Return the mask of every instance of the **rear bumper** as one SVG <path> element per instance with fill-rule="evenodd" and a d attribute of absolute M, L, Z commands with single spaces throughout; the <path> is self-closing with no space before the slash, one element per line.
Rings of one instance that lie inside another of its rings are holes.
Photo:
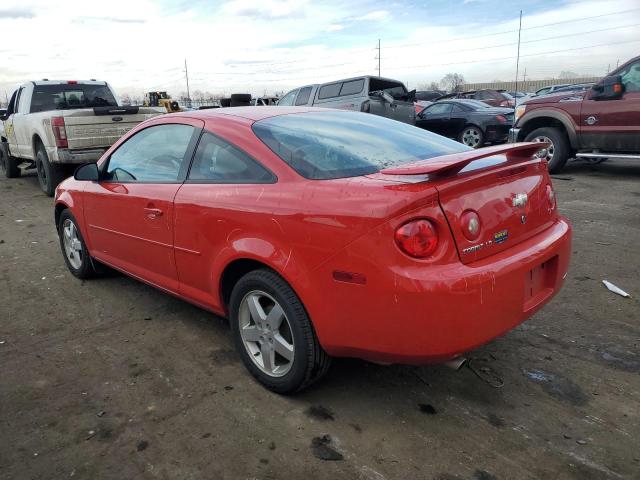
<path fill-rule="evenodd" d="M 486 141 L 491 142 L 495 142 L 504 141 L 507 139 L 510 127 L 509 125 L 490 125 L 486 127 Z"/>
<path fill-rule="evenodd" d="M 53 162 L 64 163 L 80 164 L 85 163 L 96 162 L 106 150 L 105 148 L 96 148 L 98 149 L 75 150 L 61 149 L 57 149 L 57 159 Z"/>
<path fill-rule="evenodd" d="M 415 268 L 379 267 L 370 285 L 332 284 L 335 292 L 325 303 L 338 304 L 336 308 L 326 304 L 320 312 L 310 312 L 323 347 L 330 355 L 358 357 L 375 361 L 411 364 L 435 363 L 448 360 L 486 343 L 512 329 L 530 317 L 553 297 L 561 288 L 567 273 L 571 251 L 571 225 L 563 218 L 559 218 L 557 222 L 541 233 L 504 251 L 470 264 L 455 263 L 429 266 L 420 265 Z"/>
<path fill-rule="evenodd" d="M 518 141 L 519 134 L 520 130 L 520 128 L 512 128 L 509 130 L 508 137 L 508 142 L 511 143 L 517 143 Z"/>

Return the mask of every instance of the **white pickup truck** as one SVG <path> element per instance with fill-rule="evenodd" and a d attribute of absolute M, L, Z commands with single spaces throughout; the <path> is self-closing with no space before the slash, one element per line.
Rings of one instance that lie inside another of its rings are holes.
<path fill-rule="evenodd" d="M 0 161 L 8 178 L 18 177 L 22 170 L 36 168 L 41 189 L 51 197 L 58 183 L 72 173 L 70 166 L 96 161 L 118 138 L 142 121 L 163 113 L 155 108 L 119 106 L 113 91 L 105 81 L 56 81 L 44 80 L 24 83 L 13 93 L 6 112 L 0 118 L 5 129 L 0 140 Z"/>

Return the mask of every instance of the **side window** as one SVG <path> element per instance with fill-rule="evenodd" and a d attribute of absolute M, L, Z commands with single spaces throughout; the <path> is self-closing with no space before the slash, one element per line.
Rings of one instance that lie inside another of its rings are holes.
<path fill-rule="evenodd" d="M 112 181 L 158 183 L 175 182 L 179 181 L 180 173 L 191 138 L 194 132 L 194 127 L 180 124 L 166 124 L 149 127 L 137 133 L 120 146 L 111 156 L 108 162 L 105 178 Z"/>
<path fill-rule="evenodd" d="M 478 93 L 477 91 L 474 97 L 475 98 L 482 101 L 483 100 L 491 98 L 491 97 L 487 92 L 483 91 L 479 91 Z"/>
<path fill-rule="evenodd" d="M 640 92 L 640 61 L 632 64 L 627 67 L 620 73 L 622 81 L 624 85 L 626 92 Z"/>
<path fill-rule="evenodd" d="M 295 102 L 296 107 L 297 106 L 301 105 L 305 105 L 308 103 L 312 88 L 310 85 L 309 87 L 307 87 L 301 88 Z"/>
<path fill-rule="evenodd" d="M 319 90 L 318 99 L 325 99 L 329 98 L 336 97 L 340 94 L 340 90 L 343 83 L 336 83 L 322 86 Z"/>
<path fill-rule="evenodd" d="M 437 103 L 424 110 L 423 115 L 431 115 L 446 114 L 450 112 L 452 108 L 452 104 L 448 103 Z"/>
<path fill-rule="evenodd" d="M 340 96 L 348 95 L 357 94 L 361 92 L 364 86 L 364 79 L 356 80 L 344 83 L 340 91 Z"/>
<path fill-rule="evenodd" d="M 14 108 L 14 112 L 19 112 L 20 110 L 20 101 L 24 88 L 20 88 L 18 91 Z"/>
<path fill-rule="evenodd" d="M 278 106 L 292 106 L 294 101 L 295 96 L 298 91 L 299 90 L 294 90 L 288 93 L 278 101 Z"/>
<path fill-rule="evenodd" d="M 461 113 L 465 112 L 465 109 L 464 109 L 458 105 L 454 104 L 452 109 L 452 113 Z"/>
<path fill-rule="evenodd" d="M 188 180 L 191 183 L 229 183 L 242 184 L 275 183 L 275 176 L 261 165 L 239 149 L 212 134 L 205 132 L 200 140 L 193 163 L 190 170 Z"/>

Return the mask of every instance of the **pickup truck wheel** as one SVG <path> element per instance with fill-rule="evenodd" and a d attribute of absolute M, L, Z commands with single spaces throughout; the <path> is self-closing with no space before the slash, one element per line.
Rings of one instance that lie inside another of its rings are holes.
<path fill-rule="evenodd" d="M 79 279 L 86 279 L 95 276 L 96 272 L 93 265 L 87 249 L 82 235 L 77 225 L 77 222 L 70 210 L 66 209 L 61 214 L 58 225 L 58 231 L 61 248 L 65 262 L 70 272 Z"/>
<path fill-rule="evenodd" d="M 15 178 L 20 176 L 21 172 L 18 166 L 20 162 L 16 158 L 9 155 L 8 148 L 7 150 L 6 145 L 0 145 L 0 164 L 4 170 L 6 178 Z"/>
<path fill-rule="evenodd" d="M 567 162 L 569 154 L 569 142 L 567 136 L 559 129 L 551 127 L 545 127 L 536 129 L 529 133 L 524 140 L 527 142 L 545 142 L 550 144 L 547 150 L 547 154 L 546 158 L 548 170 L 552 173 L 557 173 L 561 171 Z"/>
<path fill-rule="evenodd" d="M 39 183 L 41 188 L 44 193 L 51 197 L 54 195 L 56 186 L 64 179 L 64 173 L 61 167 L 51 164 L 48 158 L 48 156 L 43 146 L 41 144 L 38 148 L 36 156 L 36 166 Z"/>
<path fill-rule="evenodd" d="M 282 394 L 294 393 L 306 387 L 320 378 L 327 372 L 331 360 L 319 343 L 307 313 L 299 298 L 284 279 L 271 270 L 259 269 L 248 273 L 237 282 L 233 289 L 229 305 L 230 322 L 233 338 L 245 366 L 256 379 L 270 390 Z"/>

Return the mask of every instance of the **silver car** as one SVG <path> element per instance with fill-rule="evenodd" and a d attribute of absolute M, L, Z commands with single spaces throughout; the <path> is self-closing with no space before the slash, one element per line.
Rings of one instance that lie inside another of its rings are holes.
<path fill-rule="evenodd" d="M 413 102 L 414 92 L 409 92 L 403 83 L 396 80 L 372 76 L 364 76 L 319 84 L 309 85 L 292 90 L 282 97 L 278 102 L 278 106 L 312 106 L 343 109 L 371 113 L 411 124 L 415 124 L 415 108 Z"/>

